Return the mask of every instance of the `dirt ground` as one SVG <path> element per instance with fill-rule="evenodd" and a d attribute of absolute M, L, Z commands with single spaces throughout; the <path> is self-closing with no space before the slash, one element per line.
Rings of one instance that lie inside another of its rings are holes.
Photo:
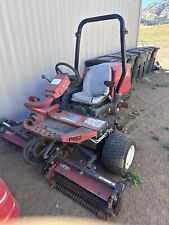
<path fill-rule="evenodd" d="M 137 172 L 143 178 L 143 183 L 135 187 L 128 187 L 124 195 L 124 201 L 122 210 L 118 217 L 112 218 L 112 222 L 129 225 L 141 224 L 148 225 L 154 224 L 169 225 L 169 150 L 163 146 L 169 143 L 169 73 L 162 71 L 154 74 L 139 82 L 134 86 L 132 96 L 129 102 L 131 107 L 125 111 L 125 118 L 129 118 L 127 125 L 129 133 L 135 138 L 138 148 L 132 170 Z M 27 164 L 23 161 L 21 151 L 7 142 L 0 141 L 0 175 L 6 182 L 20 206 L 21 216 L 25 217 L 32 216 L 63 216 L 88 217 L 96 218 L 91 213 L 57 191 L 50 188 L 49 186 L 41 175 L 39 170 Z M 136 111 L 137 113 L 134 117 L 131 113 Z"/>

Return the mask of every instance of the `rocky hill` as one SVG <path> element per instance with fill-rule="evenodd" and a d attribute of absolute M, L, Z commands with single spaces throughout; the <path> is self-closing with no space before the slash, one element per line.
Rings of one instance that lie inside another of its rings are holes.
<path fill-rule="evenodd" d="M 169 0 L 162 0 L 162 1 L 154 3 L 148 6 L 144 9 L 143 8 L 142 14 L 141 23 L 145 25 L 151 25 L 164 24 L 169 23 Z"/>

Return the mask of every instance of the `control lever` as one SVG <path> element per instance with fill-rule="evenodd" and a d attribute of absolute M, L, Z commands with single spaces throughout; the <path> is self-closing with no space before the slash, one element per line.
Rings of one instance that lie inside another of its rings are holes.
<path fill-rule="evenodd" d="M 51 83 L 51 79 L 50 81 L 45 75 L 42 75 L 41 78 L 46 80 L 50 83 Z"/>

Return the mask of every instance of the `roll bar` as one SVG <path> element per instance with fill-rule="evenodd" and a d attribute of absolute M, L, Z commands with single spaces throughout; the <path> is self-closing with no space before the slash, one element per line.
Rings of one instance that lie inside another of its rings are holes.
<path fill-rule="evenodd" d="M 121 52 L 122 70 L 122 74 L 119 81 L 116 89 L 116 93 L 118 94 L 124 79 L 126 75 L 126 54 L 125 39 L 125 35 L 127 32 L 125 28 L 125 22 L 123 18 L 123 17 L 118 14 L 111 14 L 109 15 L 98 16 L 96 17 L 87 18 L 81 21 L 78 27 L 76 34 L 75 33 L 76 38 L 75 57 L 74 67 L 78 72 L 79 64 L 79 59 L 80 45 L 82 29 L 85 24 L 90 23 L 102 21 L 111 20 L 118 20 L 120 24 L 120 36 Z"/>

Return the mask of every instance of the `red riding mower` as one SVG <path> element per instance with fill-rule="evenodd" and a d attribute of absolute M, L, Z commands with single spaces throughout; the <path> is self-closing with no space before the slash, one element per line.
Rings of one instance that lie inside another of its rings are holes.
<path fill-rule="evenodd" d="M 76 35 L 76 40 L 75 63 L 74 68 L 66 63 L 58 63 L 55 68 L 57 74 L 51 81 L 43 75 L 42 78 L 47 79 L 50 83 L 45 92 L 46 99 L 42 101 L 37 97 L 30 96 L 24 105 L 33 112 L 29 117 L 21 123 L 15 123 L 2 118 L 1 123 L 1 137 L 19 146 L 23 147 L 23 156 L 26 162 L 42 167 L 48 182 L 54 187 L 90 210 L 98 216 L 102 218 L 107 218 L 113 214 L 118 214 L 120 208 L 122 195 L 126 187 L 126 183 L 125 178 L 115 182 L 104 177 L 96 171 L 96 165 L 102 164 L 109 172 L 124 176 L 129 169 L 132 163 L 136 149 L 135 144 L 131 137 L 124 133 L 112 113 L 114 111 L 123 104 L 127 97 L 129 97 L 131 84 L 131 74 L 130 65 L 126 65 L 125 36 L 126 32 L 123 18 L 116 13 L 111 15 L 99 16 L 82 20 L 78 27 Z M 117 63 L 105 63 L 86 68 L 82 80 L 78 70 L 80 45 L 80 41 L 82 29 L 85 24 L 94 22 L 114 19 L 119 21 L 120 25 L 120 37 L 122 61 Z M 72 70 L 74 75 L 70 75 L 62 72 L 64 65 Z"/>

